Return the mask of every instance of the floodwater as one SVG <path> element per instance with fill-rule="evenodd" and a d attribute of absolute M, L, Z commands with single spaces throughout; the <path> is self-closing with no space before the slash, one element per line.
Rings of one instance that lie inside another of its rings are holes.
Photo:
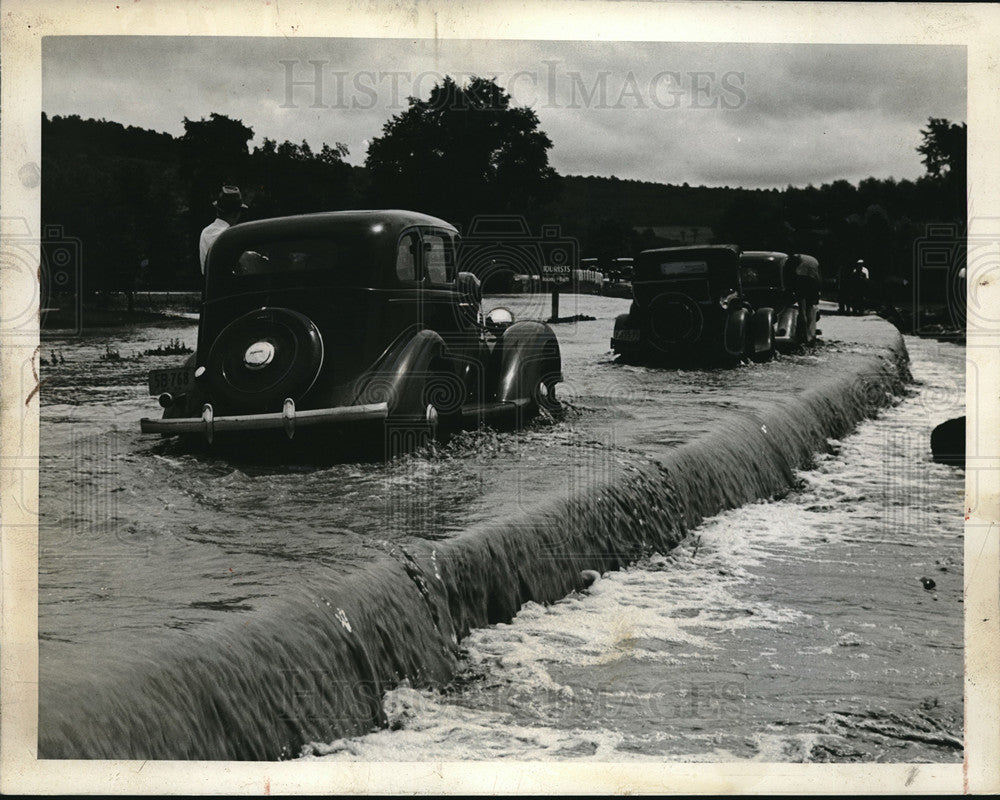
<path fill-rule="evenodd" d="M 390 728 L 364 736 L 311 745 L 306 757 L 373 760 L 556 759 L 718 761 L 738 759 L 789 761 L 961 762 L 962 754 L 963 472 L 930 462 L 927 440 L 936 422 L 963 413 L 965 349 L 907 337 L 916 384 L 905 400 L 830 448 L 785 499 L 748 505 L 707 520 L 676 549 L 606 575 L 588 589 L 547 607 L 529 602 L 512 622 L 475 631 L 464 641 L 464 669 L 444 692 L 395 689 L 383 701 Z"/>
<path fill-rule="evenodd" d="M 742 508 L 707 522 L 677 550 L 606 576 L 588 591 L 547 607 L 527 604 L 512 623 L 475 631 L 462 643 L 466 651 L 459 677 L 443 692 L 390 691 L 384 702 L 396 730 L 315 745 L 308 751 L 350 758 L 707 758 L 953 760 L 961 758 L 961 473 L 928 461 L 927 437 L 933 424 L 962 412 L 964 349 L 911 339 L 916 385 L 908 398 L 823 454 L 787 499 Z M 245 461 L 212 451 L 191 453 L 137 431 L 139 418 L 159 411 L 144 389 L 147 369 L 180 364 L 184 356 L 142 355 L 175 339 L 193 347 L 197 328 L 182 321 L 44 340 L 41 390 L 39 576 L 40 673 L 43 687 L 138 652 L 185 652 L 205 641 L 192 635 L 213 626 L 239 626 L 308 586 L 336 583 L 404 541 L 444 539 L 483 521 L 512 518 L 573 492 L 579 477 L 616 460 L 654 457 L 710 428 L 721 412 L 760 410 L 809 384 L 809 366 L 863 346 L 829 340 L 814 352 L 730 370 L 661 370 L 615 364 L 608 350 L 611 322 L 628 301 L 564 295 L 560 314 L 592 314 L 597 320 L 559 325 L 569 412 L 561 419 L 539 419 L 520 433 L 467 433 L 446 447 L 409 455 L 389 463 L 332 460 L 328 463 Z M 504 298 L 519 318 L 546 318 L 547 298 Z M 423 498 L 421 515 L 399 513 L 411 497 Z M 936 588 L 925 591 L 919 577 L 932 577 Z"/>
<path fill-rule="evenodd" d="M 651 451 L 676 445 L 709 428 L 721 411 L 766 406 L 786 377 L 804 383 L 802 364 L 818 357 L 806 355 L 734 370 L 663 371 L 615 364 L 608 349 L 612 319 L 628 301 L 590 296 L 563 296 L 562 314 L 589 313 L 598 320 L 556 326 L 563 352 L 565 378 L 559 392 L 571 405 L 566 421 L 541 419 L 519 433 L 467 435 L 441 452 L 416 454 L 391 463 L 248 460 L 215 451 L 183 452 L 171 441 L 139 434 L 139 418 L 161 413 L 145 389 L 148 369 L 180 365 L 186 356 L 147 356 L 142 353 L 177 340 L 193 348 L 197 329 L 190 321 L 45 340 L 40 355 L 51 363 L 42 366 L 40 454 L 40 636 L 55 642 L 113 646 L 132 631 L 141 637 L 156 629 L 182 629 L 255 609 L 306 570 L 348 570 L 408 538 L 441 539 L 485 520 L 514 516 L 548 498 L 566 495 L 573 483 L 566 470 L 594 471 L 580 445 L 606 450 L 637 444 Z M 521 319 L 546 317 L 546 298 L 512 297 L 503 300 Z M 427 498 L 425 515 L 403 519 L 396 511 L 402 498 L 416 494 Z"/>

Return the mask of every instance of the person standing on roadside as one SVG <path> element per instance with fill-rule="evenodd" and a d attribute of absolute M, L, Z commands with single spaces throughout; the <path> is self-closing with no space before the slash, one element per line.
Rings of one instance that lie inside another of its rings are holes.
<path fill-rule="evenodd" d="M 867 312 L 870 302 L 870 273 L 865 263 L 864 259 L 858 259 L 855 266 L 855 274 L 854 309 L 855 313 L 863 314 Z"/>
<path fill-rule="evenodd" d="M 221 189 L 218 198 L 213 203 L 217 216 L 216 220 L 204 228 L 200 235 L 199 250 L 200 261 L 202 274 L 204 275 L 208 253 L 213 243 L 224 230 L 237 223 L 243 213 L 248 207 L 243 201 L 240 189 L 236 186 L 224 185 Z"/>

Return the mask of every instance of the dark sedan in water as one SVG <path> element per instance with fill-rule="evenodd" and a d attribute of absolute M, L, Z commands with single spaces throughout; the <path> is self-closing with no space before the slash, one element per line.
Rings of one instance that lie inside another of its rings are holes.
<path fill-rule="evenodd" d="M 755 308 L 771 308 L 774 314 L 774 342 L 777 349 L 786 351 L 803 344 L 813 344 L 817 335 L 818 305 L 821 280 L 818 261 L 811 255 L 764 251 L 746 251 L 741 254 L 740 262 L 741 280 L 745 299 Z"/>
<path fill-rule="evenodd" d="M 664 358 L 675 360 L 691 358 L 737 360 L 747 357 L 759 360 L 769 359 L 774 351 L 774 313 L 769 307 L 756 308 L 746 296 L 741 277 L 740 248 L 730 245 L 666 248 L 643 251 L 636 260 L 633 284 L 633 302 L 628 313 L 616 318 L 611 344 L 612 350 L 627 360 L 646 360 Z"/>
<path fill-rule="evenodd" d="M 557 408 L 553 387 L 562 379 L 559 345 L 551 329 L 541 322 L 517 321 L 503 308 L 483 317 L 478 278 L 456 270 L 457 230 L 444 220 L 408 211 L 349 211 L 270 219 L 233 226 L 219 237 L 209 253 L 196 352 L 182 368 L 152 371 L 149 384 L 164 410 L 161 419 L 142 419 L 144 433 L 241 436 L 253 431 L 281 431 L 290 438 L 303 428 L 343 429 L 370 420 L 420 438 L 484 423 L 521 423 L 544 407 Z"/>

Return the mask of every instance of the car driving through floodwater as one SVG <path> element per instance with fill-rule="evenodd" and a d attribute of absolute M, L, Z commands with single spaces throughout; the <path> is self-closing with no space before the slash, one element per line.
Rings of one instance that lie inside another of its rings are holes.
<path fill-rule="evenodd" d="M 148 386 L 164 410 L 161 419 L 142 419 L 143 433 L 192 434 L 212 440 L 217 436 L 245 436 L 250 432 L 292 437 L 303 427 L 342 428 L 358 423 L 378 423 L 393 433 L 394 450 L 479 424 L 519 426 L 543 409 L 557 409 L 553 387 L 562 380 L 560 346 L 550 327 L 538 321 L 517 321 L 503 308 L 483 316 L 478 278 L 457 268 L 458 230 L 443 220 L 409 211 L 349 211 L 269 219 L 235 226 L 221 234 L 209 254 L 196 351 L 181 368 L 153 370 Z"/>
<path fill-rule="evenodd" d="M 816 338 L 820 279 L 818 261 L 809 255 L 765 252 L 744 252 L 735 245 L 664 248 L 643 251 L 636 260 L 633 301 L 628 313 L 617 316 L 611 341 L 612 350 L 627 362 L 692 360 L 734 362 L 746 359 L 763 362 L 769 360 L 778 348 L 786 350 L 800 344 L 811 344 Z"/>

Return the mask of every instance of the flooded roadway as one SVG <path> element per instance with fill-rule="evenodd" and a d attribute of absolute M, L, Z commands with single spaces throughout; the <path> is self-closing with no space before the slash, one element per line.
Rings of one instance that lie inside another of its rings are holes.
<path fill-rule="evenodd" d="M 384 700 L 390 729 L 361 737 L 313 744 L 307 756 L 352 760 L 587 759 L 599 760 L 961 762 L 963 730 L 962 559 L 964 473 L 929 461 L 928 438 L 933 425 L 964 410 L 964 348 L 907 337 L 916 384 L 903 402 L 831 446 L 786 498 L 744 506 L 705 521 L 672 553 L 654 555 L 550 606 L 528 603 L 512 622 L 474 631 L 464 642 L 464 668 L 444 692 L 397 689 Z"/>
<path fill-rule="evenodd" d="M 239 461 L 218 453 L 183 453 L 169 442 L 139 434 L 139 418 L 160 412 L 144 386 L 148 369 L 182 363 L 184 356 L 142 356 L 143 352 L 177 339 L 193 348 L 196 326 L 169 324 L 45 341 L 41 355 L 59 363 L 42 367 L 40 455 L 40 635 L 51 642 L 103 642 L 110 647 L 130 632 L 184 629 L 230 614 L 252 611 L 307 569 L 348 569 L 411 537 L 430 539 L 446 537 L 485 520 L 514 516 L 549 499 L 568 496 L 579 482 L 570 473 L 594 480 L 636 447 L 654 455 L 706 431 L 722 411 L 763 408 L 805 382 L 802 367 L 821 356 L 805 355 L 732 370 L 660 370 L 614 364 L 608 345 L 612 320 L 628 301 L 590 296 L 563 297 L 563 313 L 588 313 L 598 320 L 557 326 L 567 380 L 558 391 L 572 405 L 565 421 L 540 420 L 521 433 L 469 435 L 440 452 L 413 455 L 390 464 L 355 462 L 322 464 Z M 545 318 L 547 298 L 504 298 L 520 318 Z M 419 515 L 398 513 L 413 496 L 427 498 Z"/>
<path fill-rule="evenodd" d="M 191 648 L 193 632 L 254 618 L 303 585 L 335 582 L 406 540 L 445 538 L 480 522 L 515 517 L 546 501 L 571 495 L 582 481 L 630 460 L 653 457 L 707 430 L 723 411 L 760 410 L 809 383 L 805 366 L 858 346 L 829 341 L 814 353 L 726 371 L 651 370 L 614 364 L 606 347 L 612 320 L 628 303 L 597 297 L 563 298 L 563 314 L 592 314 L 598 320 L 558 326 L 570 411 L 562 421 L 540 420 L 521 433 L 467 435 L 443 450 L 414 454 L 387 465 L 373 463 L 293 464 L 239 463 L 217 455 L 182 453 L 155 439 L 138 436 L 138 419 L 156 411 L 144 388 L 146 370 L 181 360 L 137 355 L 177 337 L 193 346 L 195 327 L 166 325 L 46 342 L 41 355 L 56 351 L 56 365 L 43 368 L 41 448 L 39 618 L 42 680 L 61 681 L 70 670 L 95 670 L 130 653 Z M 643 685 L 686 674 L 687 687 L 704 684 L 728 722 L 734 708 L 748 729 L 761 730 L 749 709 L 789 693 L 785 682 L 752 681 L 746 664 L 719 669 L 711 630 L 756 632 L 731 660 L 761 663 L 777 630 L 812 630 L 806 621 L 840 613 L 833 599 L 811 613 L 780 601 L 774 618 L 732 593 L 745 583 L 755 560 L 776 570 L 772 583 L 791 595 L 815 595 L 809 571 L 800 577 L 779 555 L 813 549 L 823 525 L 843 528 L 837 504 L 789 524 L 783 503 L 761 507 L 757 524 L 715 534 L 725 517 L 700 530 L 696 546 L 607 577 L 590 591 L 547 609 L 527 605 L 510 630 L 593 604 L 599 618 L 615 619 L 624 604 L 658 611 L 605 636 L 624 644 L 604 653 L 597 642 L 555 641 L 530 627 L 516 636 L 542 649 L 534 654 L 518 639 L 504 660 L 503 626 L 473 633 L 464 643 L 470 653 L 459 686 L 469 686 L 469 694 L 390 694 L 389 703 L 445 706 L 444 716 L 479 712 L 476 697 L 489 697 L 490 686 L 519 686 L 493 664 L 528 662 L 530 673 L 552 673 L 540 684 L 522 685 L 530 697 L 551 685 L 561 697 L 601 697 L 609 668 L 636 675 L 640 685 L 627 703 L 610 703 L 609 719 L 635 703 L 667 695 L 669 708 L 685 708 L 690 694 L 668 695 Z M 536 712 L 486 699 L 491 715 L 469 721 L 485 758 L 503 741 L 498 725 L 538 728 Z M 693 754 L 691 732 L 679 726 L 674 741 L 625 736 L 615 753 Z M 937 600 L 945 640 L 958 643 L 958 671 L 929 672 L 961 694 L 961 607 Z M 892 554 L 846 540 L 830 574 L 849 587 L 859 573 L 851 559 L 872 551 L 879 565 Z M 586 712 L 599 743 L 569 742 L 569 755 L 594 756 L 620 733 L 612 722 Z M 926 682 L 906 677 L 898 690 L 903 697 L 954 713 L 952 693 L 924 691 Z M 940 522 L 953 526 L 952 473 L 930 464 L 930 497 L 943 490 Z M 713 749 L 744 756 L 769 752 L 739 736 L 713 743 Z M 506 299 L 519 318 L 544 317 L 549 309 L 529 298 Z M 332 748 L 406 747 L 406 741 L 389 733 Z M 851 683 L 860 707 L 885 697 L 884 685 Z M 580 654 L 581 662 L 545 667 L 547 647 Z M 901 501 L 919 533 L 925 532 L 921 498 Z M 788 712 L 773 724 L 822 725 L 822 714 L 801 719 Z M 655 582 L 616 598 L 615 584 L 638 578 Z M 897 473 L 884 472 L 886 492 L 906 483 L 904 458 Z M 513 749 L 517 757 L 550 757 L 563 748 Z M 660 710 L 643 724 L 660 726 L 680 715 Z M 421 497 L 421 514 L 399 513 L 411 497 Z M 915 452 L 921 441 L 912 418 L 904 424 Z M 935 758 L 955 758 L 948 745 L 928 745 Z M 663 617 L 680 638 L 664 636 L 652 619 Z M 836 654 L 872 654 L 853 644 L 837 645 Z M 936 359 L 952 369 L 956 356 L 942 348 Z M 547 719 L 559 705 L 540 703 L 537 714 Z M 791 658 L 783 668 L 801 680 L 800 665 Z M 933 407 L 918 422 L 925 426 L 942 409 Z M 873 498 L 870 516 L 882 513 L 881 498 Z M 903 535 L 898 530 L 880 535 L 889 544 Z M 717 585 L 704 583 L 707 574 L 728 578 Z M 838 470 L 838 455 L 818 466 Z M 570 619 L 553 624 L 576 631 L 578 624 Z M 922 590 L 912 602 L 934 603 Z M 872 753 L 860 746 L 840 756 Z M 564 728 L 541 726 L 558 738 Z M 109 349 L 122 359 L 102 361 Z M 802 744 L 803 757 L 820 757 Z"/>

